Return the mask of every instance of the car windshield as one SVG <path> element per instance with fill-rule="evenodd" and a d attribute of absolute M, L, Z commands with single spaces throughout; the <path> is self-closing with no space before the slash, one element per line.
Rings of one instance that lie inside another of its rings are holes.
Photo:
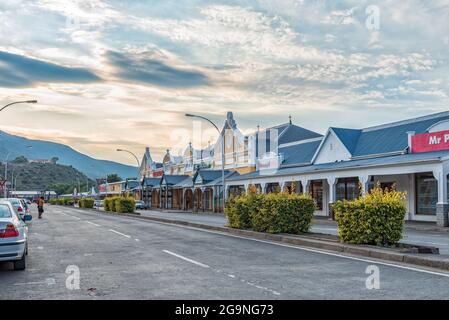
<path fill-rule="evenodd" d="M 9 205 L 1 204 L 0 205 L 0 218 L 7 218 L 11 217 L 11 212 L 9 207 L 7 206 Z"/>
<path fill-rule="evenodd" d="M 11 204 L 15 206 L 19 206 L 20 205 L 20 201 L 17 199 L 8 199 L 8 200 Z"/>

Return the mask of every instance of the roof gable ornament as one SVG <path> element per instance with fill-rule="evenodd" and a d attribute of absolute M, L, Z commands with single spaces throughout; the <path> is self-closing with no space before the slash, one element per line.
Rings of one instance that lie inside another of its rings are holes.
<path fill-rule="evenodd" d="M 228 112 L 227 115 L 227 124 L 230 128 L 235 129 L 236 127 L 236 123 L 234 119 L 233 114 L 232 112 Z"/>

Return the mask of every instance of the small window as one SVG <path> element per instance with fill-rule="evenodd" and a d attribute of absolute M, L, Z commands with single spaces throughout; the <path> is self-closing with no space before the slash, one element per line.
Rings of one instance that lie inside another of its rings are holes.
<path fill-rule="evenodd" d="M 396 189 L 395 184 L 396 186 L 395 182 L 382 182 L 380 185 L 382 190 L 386 190 L 390 191 Z"/>

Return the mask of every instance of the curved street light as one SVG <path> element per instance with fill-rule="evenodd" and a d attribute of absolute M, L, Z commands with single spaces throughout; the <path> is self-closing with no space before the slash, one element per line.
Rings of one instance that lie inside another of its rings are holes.
<path fill-rule="evenodd" d="M 4 106 L 0 109 L 0 112 L 7 108 L 8 107 L 13 105 L 16 104 L 26 103 L 31 104 L 36 104 L 37 102 L 37 100 L 25 100 L 23 101 L 18 101 L 10 103 Z"/>
<path fill-rule="evenodd" d="M 122 149 L 117 149 L 117 151 L 122 152 L 126 152 L 133 156 L 136 159 L 137 163 L 137 175 L 136 179 L 139 180 L 140 168 L 140 162 L 138 157 L 137 159 L 137 156 L 132 152 L 128 150 Z M 142 200 L 142 193 L 141 195 L 139 200 Z"/>
<path fill-rule="evenodd" d="M 221 141 L 222 165 L 222 189 L 223 187 L 222 194 L 222 199 L 223 213 L 224 211 L 226 201 L 226 197 L 225 176 L 225 156 L 224 135 L 224 131 L 220 131 L 220 130 L 216 124 L 209 119 L 203 116 L 191 114 L 188 114 L 188 113 L 184 115 L 187 117 L 195 118 L 199 118 L 207 121 L 215 127 L 221 137 Z"/>

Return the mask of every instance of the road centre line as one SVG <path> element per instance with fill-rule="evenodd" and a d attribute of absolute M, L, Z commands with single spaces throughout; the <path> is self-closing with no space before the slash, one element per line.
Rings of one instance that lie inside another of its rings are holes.
<path fill-rule="evenodd" d="M 109 229 L 108 231 L 118 234 L 127 238 L 131 238 L 131 236 L 127 235 L 112 229 Z"/>
<path fill-rule="evenodd" d="M 87 223 L 93 225 L 97 227 L 98 227 L 102 226 L 89 221 L 84 221 Z"/>
<path fill-rule="evenodd" d="M 172 255 L 181 259 L 199 266 L 205 268 L 211 268 L 207 265 L 194 260 L 188 258 L 178 254 L 172 252 L 167 250 L 164 250 L 162 251 L 168 254 Z"/>

